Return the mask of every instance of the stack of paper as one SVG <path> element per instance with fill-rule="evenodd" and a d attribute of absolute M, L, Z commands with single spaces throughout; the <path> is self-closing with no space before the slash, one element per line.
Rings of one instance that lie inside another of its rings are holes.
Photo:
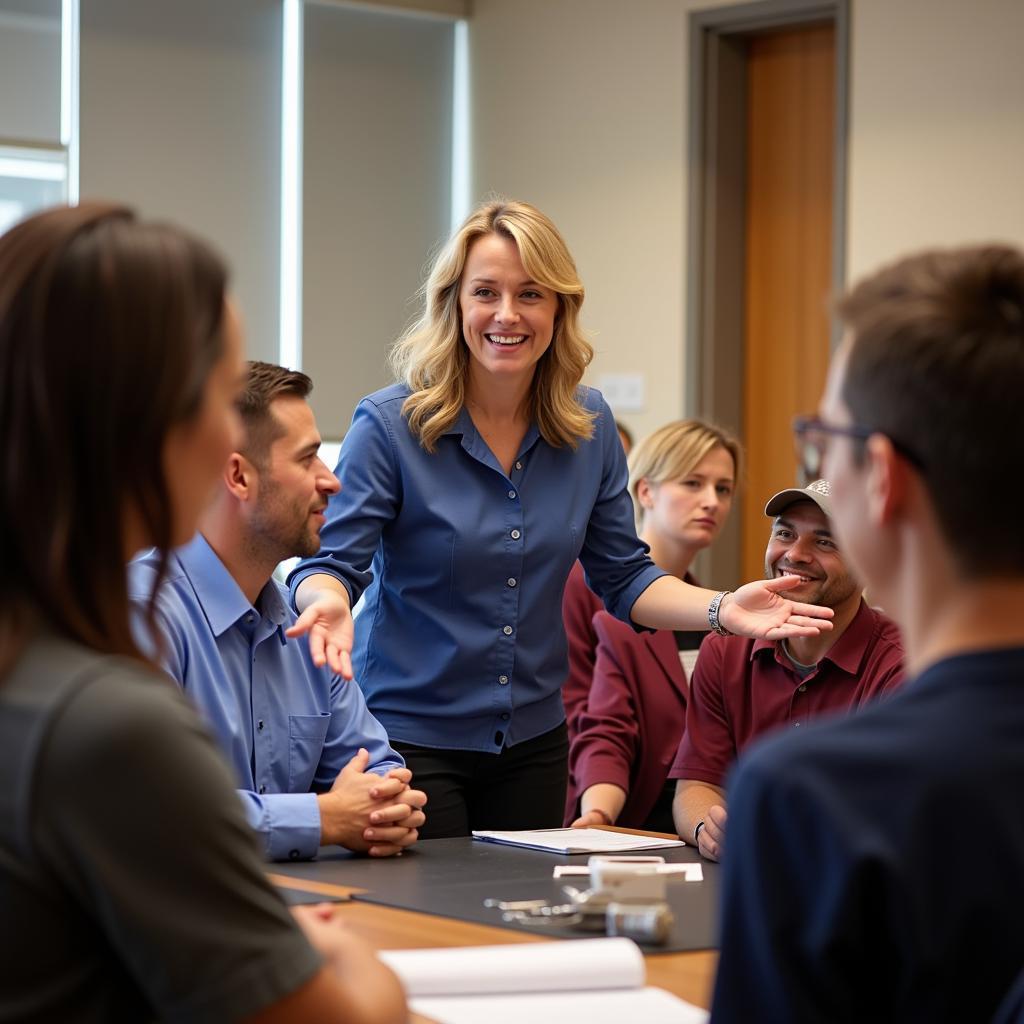
<path fill-rule="evenodd" d="M 472 831 L 472 837 L 478 840 L 563 854 L 614 853 L 668 848 L 686 846 L 682 841 L 655 837 L 614 832 L 589 828 L 564 828 L 562 829 L 510 831 Z"/>
<path fill-rule="evenodd" d="M 645 967 L 640 949 L 628 938 L 597 939 L 480 947 L 380 952 L 380 957 L 400 976 L 413 1010 L 444 1024 L 568 1024 L 579 1020 L 592 1024 L 617 1024 L 640 1019 L 646 1024 L 707 1024 L 708 1013 L 660 989 L 644 987 Z"/>

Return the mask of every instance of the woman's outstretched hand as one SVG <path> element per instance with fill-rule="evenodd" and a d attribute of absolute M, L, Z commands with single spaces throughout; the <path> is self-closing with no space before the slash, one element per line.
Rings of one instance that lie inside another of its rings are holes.
<path fill-rule="evenodd" d="M 726 629 L 735 634 L 761 639 L 774 640 L 797 636 L 808 636 L 832 629 L 832 609 L 821 606 L 790 601 L 780 593 L 800 585 L 798 576 L 785 575 L 778 578 L 748 583 L 724 598 L 719 610 L 719 620 Z"/>
<path fill-rule="evenodd" d="M 315 597 L 286 632 L 286 636 L 293 637 L 308 635 L 311 657 L 315 665 L 321 667 L 326 664 L 330 670 L 348 680 L 353 678 L 351 657 L 354 635 L 354 626 L 347 594 L 325 588 L 320 590 Z"/>

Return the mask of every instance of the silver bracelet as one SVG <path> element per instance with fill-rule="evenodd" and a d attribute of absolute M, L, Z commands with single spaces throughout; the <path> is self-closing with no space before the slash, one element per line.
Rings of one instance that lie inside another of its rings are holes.
<path fill-rule="evenodd" d="M 728 636 L 732 635 L 728 629 L 723 626 L 720 620 L 719 615 L 721 605 L 725 597 L 733 592 L 726 590 L 717 593 L 711 600 L 708 610 L 708 622 L 711 629 L 720 636 Z"/>

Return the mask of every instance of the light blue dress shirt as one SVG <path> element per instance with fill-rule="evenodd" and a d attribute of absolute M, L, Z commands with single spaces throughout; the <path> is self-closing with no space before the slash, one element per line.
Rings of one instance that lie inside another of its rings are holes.
<path fill-rule="evenodd" d="M 384 728 L 368 711 L 360 688 L 312 664 L 305 639 L 288 640 L 283 633 L 296 618 L 287 603 L 287 592 L 272 580 L 264 587 L 253 607 L 202 534 L 170 556 L 168 575 L 157 597 L 157 624 L 166 642 L 159 658 L 168 672 L 189 694 L 212 729 L 236 771 L 248 819 L 263 839 L 268 860 L 311 858 L 320 844 L 320 817 L 316 794 L 330 789 L 338 773 L 361 746 L 369 749 L 369 770 L 379 774 L 404 765 L 403 758 L 390 747 Z M 129 587 L 136 614 L 136 634 L 144 649 L 154 650 L 142 623 L 156 571 L 157 555 L 152 551 L 129 565 Z"/>
<path fill-rule="evenodd" d="M 596 414 L 594 436 L 574 449 L 547 445 L 534 425 L 528 430 L 510 473 L 506 474 L 464 410 L 432 454 L 423 450 L 400 411 L 409 390 L 395 384 L 364 399 L 357 408 L 336 468 L 342 490 L 331 497 L 317 557 L 301 563 L 288 579 L 293 588 L 312 572 L 329 572 L 342 580 L 353 600 L 364 597 L 355 619 L 353 669 L 370 707 L 393 739 L 430 747 L 494 752 L 551 731 L 565 719 L 560 689 L 567 673 L 566 641 L 561 616 L 562 595 L 571 566 L 580 557 L 590 585 L 613 615 L 626 621 L 636 597 L 663 572 L 647 558 L 647 548 L 636 536 L 626 463 L 612 413 L 597 391 L 581 388 L 581 401 Z"/>

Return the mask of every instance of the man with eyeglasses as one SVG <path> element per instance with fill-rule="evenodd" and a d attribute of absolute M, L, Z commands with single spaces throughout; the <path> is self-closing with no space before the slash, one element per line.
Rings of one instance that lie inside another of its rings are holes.
<path fill-rule="evenodd" d="M 807 473 L 824 472 L 832 483 L 833 517 L 844 551 L 871 593 L 901 624 L 912 679 L 897 694 L 855 715 L 765 742 L 743 759 L 730 787 L 729 847 L 724 864 L 721 954 L 711 1021 L 990 1021 L 1024 962 L 1024 474 L 1021 405 L 1024 400 L 1024 253 L 1005 246 L 926 252 L 894 264 L 859 284 L 839 305 L 849 331 L 831 368 L 818 422 L 797 424 Z"/>
<path fill-rule="evenodd" d="M 833 535 L 830 484 L 819 478 L 804 489 L 790 488 L 773 495 L 764 510 L 773 521 L 765 557 L 767 578 L 799 575 L 798 600 L 834 609 L 833 631 L 816 636 L 767 641 L 711 634 L 704 639 L 690 683 L 685 731 L 668 778 L 678 779 L 672 811 L 677 832 L 689 841 L 692 836 L 705 859 L 720 860 L 724 846 L 727 820 L 725 778 L 740 752 L 757 738 L 775 730 L 799 728 L 822 713 L 851 711 L 898 686 L 903 678 L 903 651 L 897 625 L 863 600 L 861 583 L 853 576 Z"/>

